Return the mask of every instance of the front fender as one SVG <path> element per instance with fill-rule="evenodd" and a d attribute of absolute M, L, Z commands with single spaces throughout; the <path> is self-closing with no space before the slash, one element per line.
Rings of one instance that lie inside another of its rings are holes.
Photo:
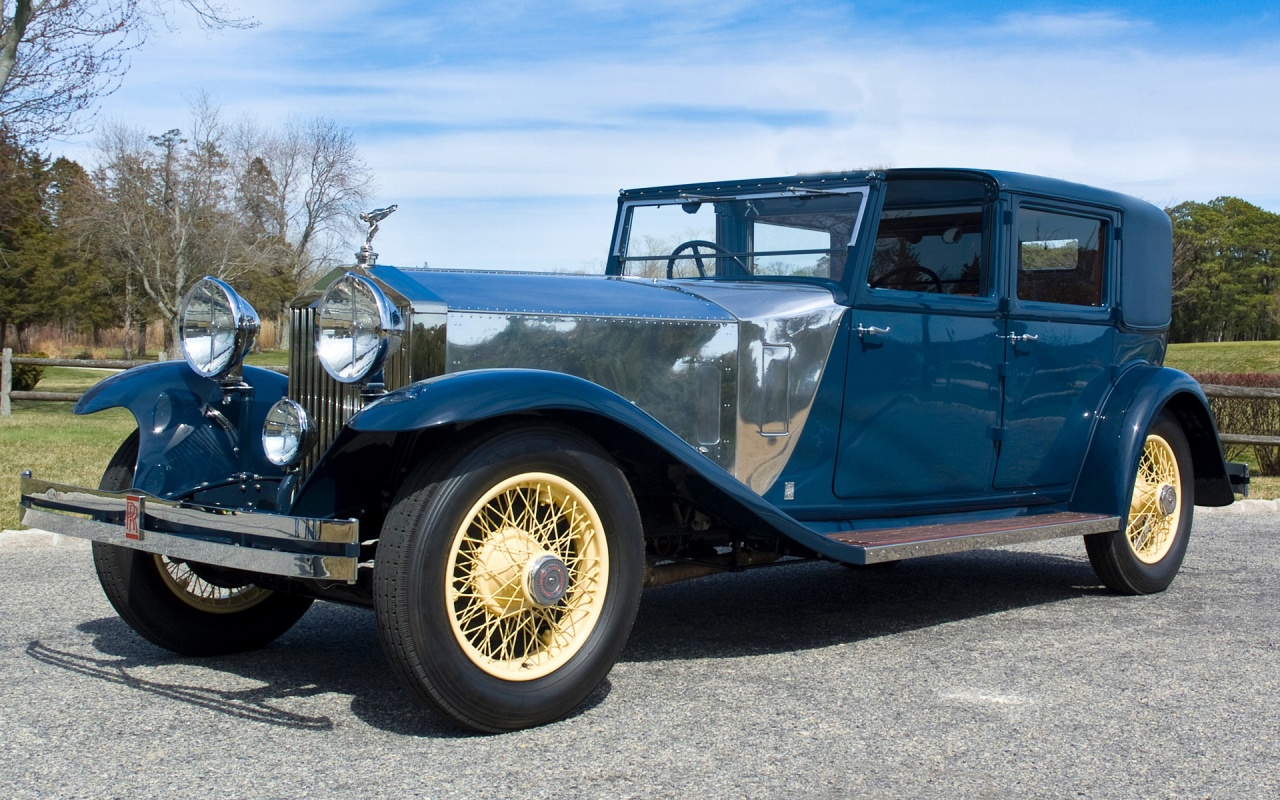
<path fill-rule="evenodd" d="M 1233 497 L 1220 444 L 1207 401 L 1200 386 L 1190 375 L 1171 368 L 1142 365 L 1129 368 L 1118 379 L 1099 415 L 1081 476 L 1071 503 L 1072 510 L 1126 516 L 1133 478 L 1148 429 L 1157 414 L 1166 408 L 1175 415 L 1187 437 L 1192 456 L 1195 479 L 1195 504 L 1205 506 L 1230 505 Z"/>
<path fill-rule="evenodd" d="M 706 495 L 716 498 L 716 512 L 737 526 L 765 526 L 815 551 L 838 558 L 847 558 L 848 549 L 788 516 L 635 405 L 615 393 L 590 381 L 561 373 L 540 370 L 504 369 L 460 372 L 434 378 L 391 393 L 354 415 L 302 488 L 293 513 L 359 515 L 358 505 L 380 485 L 385 489 L 387 476 L 378 471 L 394 459 L 396 437 L 407 433 L 427 434 L 436 429 L 518 415 L 553 414 L 595 418 L 613 429 L 615 436 L 625 436 L 658 450 L 685 467 L 706 485 Z M 362 481 L 369 485 L 353 492 L 352 484 Z"/>
<path fill-rule="evenodd" d="M 198 489 L 227 483 L 234 475 L 248 473 L 259 477 L 278 478 L 284 473 L 265 459 L 261 451 L 260 434 L 265 416 L 271 405 L 286 393 L 287 378 L 268 370 L 245 366 L 242 379 L 248 388 L 228 392 L 216 381 L 200 377 L 182 361 L 170 361 L 137 367 L 107 378 L 90 388 L 76 404 L 74 414 L 88 414 L 115 407 L 127 408 L 134 417 L 140 434 L 139 453 L 133 486 L 162 498 L 184 496 Z"/>

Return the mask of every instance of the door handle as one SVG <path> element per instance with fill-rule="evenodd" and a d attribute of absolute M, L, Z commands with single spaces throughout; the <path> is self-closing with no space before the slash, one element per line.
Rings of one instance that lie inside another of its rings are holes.
<path fill-rule="evenodd" d="M 1038 335 L 1030 334 L 1012 334 L 1008 335 L 998 335 L 998 338 L 1005 339 L 1015 344 L 1023 342 L 1029 342 L 1038 340 Z"/>
<path fill-rule="evenodd" d="M 857 334 L 861 337 L 868 335 L 876 336 L 886 334 L 890 332 L 891 328 L 887 327 L 878 327 L 876 326 L 864 327 L 860 322 L 856 329 Z"/>

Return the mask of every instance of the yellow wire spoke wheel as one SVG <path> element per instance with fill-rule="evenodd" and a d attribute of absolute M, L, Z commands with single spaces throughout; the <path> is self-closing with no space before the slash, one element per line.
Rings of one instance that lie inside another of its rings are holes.
<path fill-rule="evenodd" d="M 1165 409 L 1153 418 L 1140 445 L 1133 473 L 1131 496 L 1123 529 L 1112 532 L 1084 536 L 1087 555 L 1095 572 L 1106 587 L 1120 594 L 1137 595 L 1164 591 L 1174 580 L 1185 557 L 1193 520 L 1194 486 L 1194 465 L 1186 435 L 1177 417 Z"/>
<path fill-rule="evenodd" d="M 373 576 L 373 596 L 380 639 L 392 668 L 416 698 L 470 730 L 490 732 L 517 730 L 560 719 L 580 705 L 602 683 L 624 647 L 639 606 L 644 571 L 643 526 L 626 474 L 597 442 L 566 426 L 520 419 L 461 434 L 425 458 L 404 479 L 382 525 Z"/>
<path fill-rule="evenodd" d="M 162 555 L 155 555 L 154 560 L 162 581 L 181 601 L 198 610 L 216 614 L 229 614 L 249 609 L 265 601 L 273 593 L 250 584 L 232 588 L 220 587 L 202 578 L 184 562 L 172 560 Z"/>
<path fill-rule="evenodd" d="M 1147 436 L 1135 476 L 1135 482 L 1125 536 L 1136 558 L 1145 564 L 1155 564 L 1165 557 L 1175 541 L 1182 509 L 1181 476 L 1175 452 L 1167 440 L 1155 433 Z"/>
<path fill-rule="evenodd" d="M 448 555 L 445 605 L 452 631 L 467 658 L 485 673 L 507 681 L 528 681 L 546 676 L 564 665 L 582 648 L 600 619 L 609 579 L 609 550 L 600 516 L 584 492 L 567 478 L 543 472 L 528 472 L 511 477 L 490 488 L 462 518 Z"/>

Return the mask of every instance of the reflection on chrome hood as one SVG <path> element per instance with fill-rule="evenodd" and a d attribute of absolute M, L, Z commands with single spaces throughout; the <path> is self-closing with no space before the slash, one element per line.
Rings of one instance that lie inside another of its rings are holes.
<path fill-rule="evenodd" d="M 560 372 L 588 379 L 628 399 L 760 494 L 767 490 L 784 467 L 810 411 L 844 309 L 824 287 L 758 282 L 678 281 L 590 276 L 402 270 L 375 267 L 375 277 L 411 301 L 417 323 L 429 319 L 445 323 L 444 372 L 491 368 L 533 368 Z"/>

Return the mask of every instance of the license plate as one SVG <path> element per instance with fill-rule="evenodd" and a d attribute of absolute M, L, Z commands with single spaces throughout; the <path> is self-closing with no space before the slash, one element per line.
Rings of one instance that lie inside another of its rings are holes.
<path fill-rule="evenodd" d="M 144 511 L 144 497 L 137 495 L 127 495 L 124 519 L 124 535 L 127 540 L 141 541 L 143 537 L 141 523 Z"/>

